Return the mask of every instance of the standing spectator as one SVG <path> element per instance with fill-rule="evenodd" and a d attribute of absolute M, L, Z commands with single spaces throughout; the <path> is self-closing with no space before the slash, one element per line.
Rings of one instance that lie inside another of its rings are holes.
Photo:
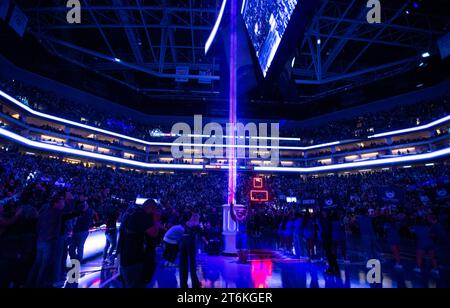
<path fill-rule="evenodd" d="M 13 238 L 9 239 L 6 233 L 10 227 L 14 225 L 20 218 L 22 214 L 22 210 L 20 207 L 13 216 L 8 218 L 4 216 L 4 206 L 0 205 L 0 267 L 0 288 L 6 288 L 10 287 L 11 282 L 13 279 L 14 273 L 12 272 L 11 265 L 15 263 L 17 257 L 16 250 L 14 246 L 15 239 Z"/>
<path fill-rule="evenodd" d="M 292 254 L 293 241 L 294 229 L 294 217 L 292 214 L 288 214 L 287 220 L 284 231 L 284 238 L 285 242 L 284 245 L 286 250 L 288 254 Z"/>
<path fill-rule="evenodd" d="M 49 204 L 44 205 L 39 215 L 38 222 L 37 254 L 36 259 L 29 276 L 28 283 L 29 287 L 47 288 L 53 286 L 54 279 L 55 259 L 58 239 L 63 219 L 63 211 L 65 204 L 65 199 L 64 194 L 58 193 L 50 200 Z"/>
<path fill-rule="evenodd" d="M 70 258 L 78 261 L 83 264 L 84 258 L 84 249 L 85 243 L 89 235 L 89 230 L 93 223 L 94 219 L 94 210 L 90 207 L 86 196 L 82 195 L 78 198 L 80 203 L 79 205 L 84 211 L 82 215 L 76 219 L 73 231 L 73 235 L 69 250 Z"/>
<path fill-rule="evenodd" d="M 344 259 L 344 263 L 349 263 L 349 260 L 347 258 L 347 248 L 345 226 L 339 215 L 338 211 L 334 211 L 331 215 L 332 223 L 332 236 L 334 255 L 338 256 L 340 251 L 343 261 Z"/>
<path fill-rule="evenodd" d="M 299 211 L 296 216 L 296 218 L 294 222 L 294 238 L 293 236 L 296 259 L 297 258 L 299 259 L 304 256 L 304 251 L 303 232 L 303 216 Z"/>
<path fill-rule="evenodd" d="M 62 287 L 65 282 L 65 278 L 66 264 L 69 252 L 69 247 L 72 240 L 73 231 L 73 227 L 76 217 L 80 215 L 77 214 L 73 215 L 71 214 L 75 212 L 74 203 L 74 197 L 71 191 L 65 188 L 64 189 L 64 206 L 63 210 L 64 218 L 60 226 L 60 232 L 57 238 L 55 254 L 54 273 L 54 287 Z"/>
<path fill-rule="evenodd" d="M 114 261 L 114 253 L 117 247 L 117 223 L 119 215 L 119 210 L 112 205 L 108 204 L 104 210 L 104 215 L 106 226 L 105 234 L 106 238 L 106 242 L 103 255 L 103 262 L 107 263 Z"/>
<path fill-rule="evenodd" d="M 121 226 L 119 247 L 120 261 L 120 271 L 124 284 L 125 288 L 144 288 L 148 282 L 148 278 L 145 271 L 149 266 L 145 264 L 149 261 L 145 254 L 156 247 L 147 247 L 152 244 L 147 241 L 147 237 L 154 239 L 158 237 L 161 227 L 160 223 L 154 219 L 158 218 L 159 212 L 157 208 L 156 202 L 150 199 L 145 202 L 142 207 L 125 216 Z M 152 262 L 155 260 L 149 260 Z"/>
<path fill-rule="evenodd" d="M 415 234 L 416 240 L 416 261 L 417 267 L 413 270 L 418 273 L 421 273 L 423 269 L 423 260 L 427 253 L 430 257 L 433 269 L 432 272 L 437 275 L 439 274 L 438 263 L 436 258 L 434 245 L 432 237 L 432 233 L 431 228 L 428 224 L 423 217 L 417 217 L 415 225 L 410 230 Z"/>
<path fill-rule="evenodd" d="M 304 237 L 306 242 L 308 259 L 311 261 L 315 256 L 315 228 L 314 219 L 311 215 L 311 212 L 308 212 L 303 223 Z"/>
<path fill-rule="evenodd" d="M 16 223 L 18 219 L 19 219 L 22 212 L 22 209 L 20 208 L 18 209 L 13 217 L 9 218 L 7 218 L 3 216 L 4 212 L 4 206 L 2 205 L 0 205 L 0 237 L 5 231 L 6 233 L 6 229 L 15 223 Z"/>
<path fill-rule="evenodd" d="M 333 248 L 333 235 L 332 237 L 333 229 L 333 225 L 332 220 L 327 211 L 322 211 L 320 216 L 319 221 L 321 232 L 321 237 L 325 254 L 327 261 L 328 265 L 328 269 L 326 271 L 327 274 L 336 276 L 340 275 L 339 267 L 337 262 L 337 258 Z"/>
<path fill-rule="evenodd" d="M 357 219 L 359 228 L 361 234 L 361 238 L 366 255 L 367 259 L 377 258 L 378 250 L 376 239 L 376 235 L 373 223 L 373 211 L 369 210 L 369 214 L 367 214 L 366 209 L 362 209 Z"/>
<path fill-rule="evenodd" d="M 387 237 L 388 245 L 390 246 L 395 262 L 395 268 L 400 270 L 404 268 L 403 267 L 401 263 L 401 255 L 400 246 L 401 242 L 400 235 L 400 227 L 398 221 L 394 218 L 396 217 L 390 216 L 392 217 L 388 217 L 388 220 L 385 225 L 385 230 Z"/>
<path fill-rule="evenodd" d="M 197 275 L 197 268 L 196 257 L 197 253 L 196 244 L 196 238 L 200 231 L 200 214 L 193 212 L 189 212 L 185 214 L 184 222 L 184 233 L 181 241 L 180 248 L 180 286 L 183 290 L 188 288 L 188 277 L 190 272 L 190 275 L 192 284 L 192 288 L 197 289 L 202 287 Z"/>
<path fill-rule="evenodd" d="M 166 233 L 163 240 L 165 247 L 163 257 L 166 261 L 165 266 L 175 266 L 175 261 L 178 255 L 180 242 L 183 237 L 185 230 L 182 225 L 178 224 L 170 228 Z"/>

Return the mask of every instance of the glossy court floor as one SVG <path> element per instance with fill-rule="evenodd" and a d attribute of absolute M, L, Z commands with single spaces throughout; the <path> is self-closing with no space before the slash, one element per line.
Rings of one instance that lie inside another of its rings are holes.
<path fill-rule="evenodd" d="M 382 284 L 367 284 L 367 265 L 363 255 L 356 250 L 349 250 L 350 263 L 340 262 L 340 277 L 329 276 L 324 273 L 326 266 L 325 262 L 318 262 L 310 263 L 305 260 L 297 260 L 288 254 L 272 250 L 265 250 L 264 252 L 256 251 L 252 256 L 252 260 L 247 264 L 238 264 L 235 257 L 211 256 L 202 253 L 197 256 L 198 264 L 198 274 L 204 288 L 446 288 L 450 287 L 450 268 L 447 263 L 448 259 L 445 255 L 440 258 L 441 263 L 439 276 L 431 273 L 430 262 L 426 259 L 426 266 L 421 274 L 414 272 L 415 256 L 413 252 L 402 254 L 404 268 L 400 270 L 394 268 L 392 259 L 389 254 L 380 254 L 380 259 L 382 263 Z M 88 288 L 118 288 L 122 286 L 117 276 L 117 268 L 113 266 L 102 266 L 102 259 L 98 258 L 87 262 L 82 269 L 83 274 L 79 284 L 71 287 Z M 161 257 L 161 250 L 158 250 L 158 264 L 153 281 L 149 284 L 147 288 L 179 288 L 179 272 L 178 267 L 165 267 Z"/>

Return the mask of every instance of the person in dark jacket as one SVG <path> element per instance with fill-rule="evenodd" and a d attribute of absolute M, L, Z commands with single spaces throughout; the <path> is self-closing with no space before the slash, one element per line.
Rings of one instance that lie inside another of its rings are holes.
<path fill-rule="evenodd" d="M 120 214 L 119 210 L 115 207 L 113 205 L 109 204 L 104 210 L 103 214 L 105 218 L 106 228 L 105 234 L 106 238 L 106 242 L 103 254 L 103 262 L 105 263 L 112 262 L 114 258 L 114 253 L 117 247 L 117 222 Z"/>
<path fill-rule="evenodd" d="M 54 272 L 57 264 L 59 264 L 59 260 L 56 259 L 58 247 L 57 243 L 59 238 L 63 223 L 68 220 L 75 218 L 81 214 L 77 212 L 69 213 L 64 213 L 65 203 L 65 193 L 58 193 L 53 196 L 48 204 L 44 205 L 39 214 L 37 226 L 37 255 L 31 271 L 29 275 L 27 284 L 29 287 L 42 288 L 52 288 L 55 282 L 55 274 Z"/>
<path fill-rule="evenodd" d="M 332 219 L 330 215 L 327 211 L 322 211 L 321 216 L 319 220 L 321 230 L 323 246 L 325 254 L 327 259 L 328 267 L 326 273 L 330 275 L 339 275 L 340 273 L 336 255 L 333 248 L 333 224 Z"/>
<path fill-rule="evenodd" d="M 79 203 L 78 207 L 82 208 L 84 211 L 82 215 L 77 218 L 74 226 L 72 240 L 69 249 L 69 254 L 71 259 L 77 260 L 81 263 L 83 263 L 84 255 L 84 249 L 85 243 L 89 235 L 89 230 L 93 224 L 94 218 L 94 211 L 89 205 L 87 198 L 83 194 L 79 198 Z"/>
<path fill-rule="evenodd" d="M 125 288 L 145 288 L 150 281 L 155 268 L 156 242 L 160 232 L 163 228 L 160 222 L 161 214 L 155 201 L 150 199 L 144 203 L 143 207 L 133 211 L 125 216 L 122 222 L 119 240 L 118 253 L 120 256 L 120 273 L 124 283 Z"/>
<path fill-rule="evenodd" d="M 184 233 L 180 245 L 180 286 L 183 290 L 188 288 L 188 281 L 189 271 L 191 278 L 192 284 L 192 288 L 201 288 L 202 286 L 199 280 L 197 275 L 196 250 L 196 240 L 197 236 L 200 231 L 200 214 L 192 212 L 188 212 L 183 219 Z"/>

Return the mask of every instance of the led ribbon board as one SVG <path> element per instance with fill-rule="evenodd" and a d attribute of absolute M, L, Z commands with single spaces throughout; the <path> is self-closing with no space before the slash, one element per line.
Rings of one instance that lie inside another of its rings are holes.
<path fill-rule="evenodd" d="M 153 164 L 135 161 L 127 159 L 79 150 L 31 140 L 0 127 L 0 137 L 4 137 L 26 146 L 38 149 L 61 153 L 71 154 L 82 157 L 97 159 L 114 163 L 118 163 L 146 169 L 176 170 L 201 170 L 208 169 L 208 166 L 198 165 L 183 165 L 175 164 L 171 165 L 165 164 Z M 419 163 L 425 161 L 442 158 L 450 155 L 450 147 L 449 147 L 429 153 L 378 159 L 369 161 L 348 163 L 335 165 L 302 168 L 284 167 L 254 167 L 253 170 L 260 172 L 281 172 L 304 173 L 313 173 L 339 171 L 347 169 L 358 168 L 376 167 L 391 164 Z M 220 169 L 228 169 L 228 166 L 220 166 Z"/>
<path fill-rule="evenodd" d="M 429 153 L 395 157 L 377 159 L 369 161 L 347 163 L 343 164 L 338 164 L 325 166 L 301 168 L 279 167 L 255 167 L 253 170 L 263 172 L 281 172 L 304 173 L 309 173 L 330 172 L 356 168 L 364 168 L 377 167 L 385 165 L 394 164 L 417 163 L 424 161 L 428 161 L 434 159 L 438 159 L 443 157 L 450 156 L 450 147 Z"/>
<path fill-rule="evenodd" d="M 223 17 L 227 2 L 227 0 L 223 0 L 219 13 L 219 14 L 212 30 L 212 31 L 209 36 L 205 45 L 205 54 L 207 54 L 213 43 L 218 32 Z M 231 0 L 233 1 L 235 0 Z"/>
<path fill-rule="evenodd" d="M 440 124 L 450 121 L 450 115 L 448 116 L 447 116 L 432 122 L 425 125 L 409 128 L 392 131 L 378 134 L 367 137 L 371 139 L 376 138 L 386 137 L 388 136 L 397 135 L 415 132 L 431 128 Z"/>
<path fill-rule="evenodd" d="M 165 170 L 169 169 L 188 170 L 203 170 L 203 165 L 185 165 L 175 164 L 171 165 L 163 164 L 154 164 L 135 161 L 128 159 L 115 157 L 102 154 L 89 152 L 71 148 L 30 140 L 13 132 L 0 128 L 0 136 L 2 136 L 15 141 L 26 146 L 42 150 L 75 155 L 81 157 L 96 159 L 113 163 L 118 163 L 135 167 L 150 169 L 158 169 Z"/>
<path fill-rule="evenodd" d="M 140 139 L 102 129 L 51 115 L 34 110 L 6 93 L 0 90 L 0 96 L 24 110 L 36 116 L 47 119 L 97 132 L 131 141 L 145 145 L 156 146 L 188 146 L 205 147 L 211 145 L 197 144 L 182 144 L 163 142 L 150 142 Z M 415 132 L 431 128 L 440 124 L 450 121 L 450 115 L 425 125 L 388 132 L 369 136 L 370 139 L 379 138 L 395 135 Z M 339 141 L 304 147 L 286 146 L 278 146 L 276 147 L 268 145 L 265 147 L 269 149 L 290 150 L 296 150 L 305 151 L 338 145 L 343 143 Z M 248 146 L 236 145 L 236 148 L 257 149 L 260 147 L 254 146 Z M 278 138 L 278 140 L 288 140 L 293 141 L 291 138 Z M 253 137 L 250 139 L 265 139 L 261 137 Z M 231 145 L 224 144 L 223 147 L 226 148 L 231 147 Z M 188 135 L 188 137 L 199 137 L 196 135 Z M 210 136 L 202 135 L 202 137 L 212 137 Z M 227 138 L 231 138 L 231 136 L 227 136 Z"/>
<path fill-rule="evenodd" d="M 21 102 L 4 92 L 0 90 L 0 96 L 24 110 L 38 117 L 81 128 L 131 141 L 145 145 L 156 146 L 186 146 L 205 147 L 209 147 L 210 145 L 190 143 L 180 144 L 182 143 L 158 142 L 151 142 L 140 139 L 117 133 L 110 131 L 87 125 L 70 120 L 33 110 L 33 109 Z M 264 148 L 272 149 L 273 148 L 283 150 L 307 150 L 334 145 L 340 144 L 340 142 L 334 142 L 306 147 L 273 147 L 268 145 Z M 235 145 L 236 148 L 259 149 L 259 146 Z M 233 147 L 233 145 L 225 144 L 221 147 L 228 148 Z M 252 139 L 263 139 L 263 137 L 252 137 Z M 192 135 L 192 134 L 187 137 L 200 137 L 197 135 Z M 201 135 L 201 137 L 210 137 L 212 136 Z M 287 139 L 286 140 L 290 138 L 279 138 L 279 140 Z M 231 136 L 227 137 L 231 139 Z"/>

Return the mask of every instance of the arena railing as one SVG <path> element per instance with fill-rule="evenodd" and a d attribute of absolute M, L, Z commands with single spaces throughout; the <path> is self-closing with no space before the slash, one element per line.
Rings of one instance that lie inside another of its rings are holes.
<path fill-rule="evenodd" d="M 18 134 L 0 127 L 0 136 L 6 138 L 22 145 L 36 149 L 72 155 L 85 158 L 110 162 L 143 169 L 162 170 L 187 170 L 196 171 L 209 169 L 204 165 L 164 164 L 148 163 L 96 153 L 45 143 L 28 139 Z M 358 168 L 380 167 L 385 165 L 402 164 L 428 162 L 432 160 L 450 156 L 450 146 L 446 148 L 427 153 L 385 158 L 381 158 L 373 160 L 330 165 L 324 166 L 299 168 L 295 167 L 254 167 L 250 169 L 257 172 L 279 172 L 302 173 L 315 173 L 337 171 Z M 228 169 L 227 165 L 217 169 Z"/>
<path fill-rule="evenodd" d="M 50 120 L 85 129 L 108 135 L 145 145 L 152 146 L 176 146 L 176 144 L 169 142 L 151 142 L 129 136 L 114 132 L 80 123 L 70 120 L 40 112 L 33 109 L 4 92 L 0 89 L 0 96 L 1 96 L 22 109 L 36 116 Z M 368 139 L 380 138 L 403 134 L 425 130 L 446 122 L 450 121 L 450 115 L 447 116 L 425 125 L 398 130 L 369 136 Z M 305 151 L 335 146 L 343 144 L 343 141 L 336 141 L 327 143 L 304 147 L 286 146 L 280 146 L 272 147 L 268 145 L 266 148 L 285 150 L 294 150 Z M 190 143 L 192 144 L 180 144 L 180 145 L 200 147 L 210 146 L 209 145 Z M 260 147 L 240 146 L 243 148 L 250 149 Z M 228 147 L 225 144 L 224 147 Z"/>
<path fill-rule="evenodd" d="M 65 138 L 64 145 L 77 149 L 85 150 L 78 145 L 88 143 L 88 146 L 97 147 L 105 147 L 112 152 L 106 153 L 103 151 L 88 150 L 86 151 L 110 155 L 127 159 L 131 159 L 135 161 L 147 162 L 151 159 L 153 163 L 159 163 L 158 159 L 171 157 L 170 149 L 166 154 L 152 154 L 149 152 L 145 152 L 119 145 L 109 145 L 89 139 L 85 139 L 81 136 L 67 135 L 57 132 L 52 132 L 48 133 L 45 129 L 41 129 L 25 123 L 12 117 L 11 121 L 29 131 L 29 133 L 26 137 L 31 140 L 49 143 L 48 140 L 39 139 L 39 134 L 45 134 L 50 139 L 55 135 L 55 139 L 60 138 Z M 422 146 L 431 144 L 450 137 L 448 135 L 444 135 L 432 138 L 413 143 L 404 142 L 389 146 L 385 145 L 372 148 L 354 149 L 347 151 L 339 151 L 327 154 L 309 157 L 286 157 L 280 156 L 281 162 L 283 167 L 283 162 L 288 162 L 290 167 L 304 167 L 308 166 L 310 162 L 314 162 L 326 159 L 333 159 L 332 164 L 340 164 L 357 160 L 358 159 L 341 161 L 349 155 L 371 153 L 375 150 L 379 152 L 379 156 L 385 156 L 388 154 L 380 152 L 401 149 L 406 146 Z M 254 158 L 243 159 L 246 161 L 245 166 L 250 167 L 258 166 L 261 164 L 249 164 Z M 130 155 L 124 155 L 118 156 L 117 154 L 123 151 Z M 212 160 L 208 166 L 218 166 Z M 169 163 L 171 164 L 177 163 L 176 161 Z M 421 151 L 414 151 L 415 154 Z M 167 165 L 167 162 L 160 162 Z M 35 137 L 34 133 L 38 133 Z M 190 161 L 190 164 L 195 163 Z M 57 143 L 55 145 L 62 145 Z M 205 164 L 203 160 L 201 163 Z"/>

